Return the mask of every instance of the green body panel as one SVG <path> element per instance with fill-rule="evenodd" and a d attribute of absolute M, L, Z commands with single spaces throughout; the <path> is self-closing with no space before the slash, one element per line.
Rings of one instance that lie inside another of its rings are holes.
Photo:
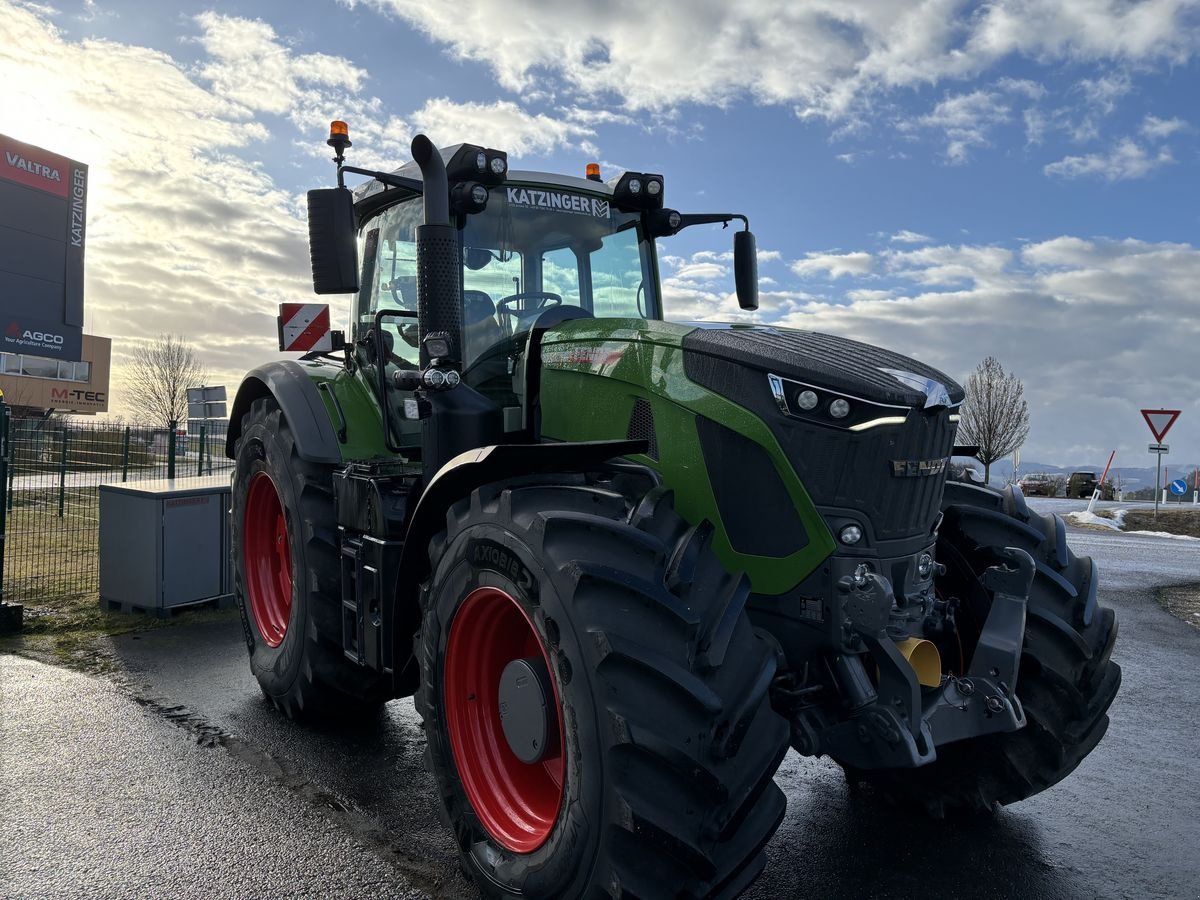
<path fill-rule="evenodd" d="M 344 462 L 397 456 L 394 452 L 388 449 L 384 440 L 382 413 L 375 393 L 365 379 L 365 373 L 358 367 L 352 372 L 344 366 L 322 361 L 305 361 L 300 363 L 314 384 L 327 383 L 336 398 L 346 422 L 346 441 L 339 444 Z M 329 393 L 323 390 L 320 394 L 334 432 L 339 428 L 339 418 Z"/>
<path fill-rule="evenodd" d="M 684 373 L 682 340 L 695 326 L 640 319 L 584 319 L 570 321 L 546 333 L 542 345 L 541 407 L 543 436 L 553 440 L 576 441 L 625 438 L 634 401 L 644 399 L 652 406 L 661 459 L 639 456 L 636 460 L 658 470 L 675 493 L 676 509 L 692 524 L 708 518 L 716 528 L 716 552 L 730 570 L 747 572 L 754 592 L 776 596 L 793 588 L 816 569 L 835 549 L 834 538 L 767 424 L 756 415 L 688 379 Z M 719 513 L 696 428 L 696 416 L 706 416 L 762 446 L 773 464 L 809 537 L 806 547 L 782 559 L 735 552 Z"/>

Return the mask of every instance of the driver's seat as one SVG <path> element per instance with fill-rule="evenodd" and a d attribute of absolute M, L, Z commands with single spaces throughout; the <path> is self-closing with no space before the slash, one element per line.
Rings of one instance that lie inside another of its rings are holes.
<path fill-rule="evenodd" d="M 478 359 L 481 354 L 504 338 L 505 334 L 495 319 L 496 307 L 494 302 L 486 292 L 475 290 L 463 290 L 464 306 L 463 330 L 464 340 L 464 363 Z"/>

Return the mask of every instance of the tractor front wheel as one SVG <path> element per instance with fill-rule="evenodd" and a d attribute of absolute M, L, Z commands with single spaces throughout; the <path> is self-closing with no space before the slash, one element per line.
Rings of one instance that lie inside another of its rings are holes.
<path fill-rule="evenodd" d="M 977 737 L 939 747 L 936 761 L 917 769 L 864 771 L 846 767 L 850 784 L 864 783 L 906 808 L 923 808 L 936 817 L 959 812 L 983 812 L 1030 797 L 1052 786 L 1071 773 L 1096 746 L 1109 726 L 1108 712 L 1121 682 L 1121 669 L 1110 659 L 1118 630 L 1113 610 L 1098 604 L 1098 568 L 1089 557 L 1076 557 L 1067 545 L 1065 527 L 1059 517 L 1038 514 L 1027 507 L 1019 487 L 999 491 L 980 486 L 950 483 L 946 486 L 943 523 L 936 552 L 948 570 L 939 583 L 939 591 L 962 601 L 960 621 L 984 622 L 992 600 L 982 582 L 983 572 L 997 561 L 997 551 L 1013 546 L 1029 553 L 1037 565 L 1028 600 L 1027 619 L 1016 691 L 1028 721 L 1020 730 Z"/>
<path fill-rule="evenodd" d="M 449 510 L 448 529 L 431 544 L 432 574 L 423 591 L 424 618 L 418 644 L 422 683 L 416 698 L 427 738 L 427 764 L 438 783 L 444 819 L 456 837 L 463 868 L 488 897 L 733 897 L 755 878 L 764 864 L 763 849 L 783 817 L 785 800 L 772 777 L 788 746 L 788 725 L 768 705 L 768 690 L 777 665 L 772 648 L 753 631 L 744 610 L 748 584 L 725 571 L 712 552 L 710 526 L 688 527 L 673 510 L 670 492 L 646 479 L 639 493 L 617 487 L 619 480 L 566 475 L 487 486 Z"/>

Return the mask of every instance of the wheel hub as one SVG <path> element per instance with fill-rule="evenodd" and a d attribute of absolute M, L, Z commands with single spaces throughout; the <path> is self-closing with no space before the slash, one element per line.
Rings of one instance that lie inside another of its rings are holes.
<path fill-rule="evenodd" d="M 499 715 L 504 735 L 510 749 L 521 762 L 528 764 L 540 762 L 546 755 L 549 747 L 557 747 L 557 710 L 551 707 L 552 690 L 548 668 L 541 656 L 512 660 L 504 669 L 499 682 Z"/>

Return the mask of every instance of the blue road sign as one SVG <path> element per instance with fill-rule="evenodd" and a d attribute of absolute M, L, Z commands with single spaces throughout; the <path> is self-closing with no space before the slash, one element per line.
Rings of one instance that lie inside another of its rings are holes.
<path fill-rule="evenodd" d="M 1187 489 L 1186 482 L 1182 479 L 1176 479 L 1171 482 L 1169 487 L 1172 493 L 1178 496 L 1181 496 L 1185 494 Z"/>

